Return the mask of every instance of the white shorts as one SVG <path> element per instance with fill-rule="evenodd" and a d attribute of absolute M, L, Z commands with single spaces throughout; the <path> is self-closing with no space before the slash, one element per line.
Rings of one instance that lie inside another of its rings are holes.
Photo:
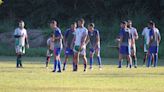
<path fill-rule="evenodd" d="M 148 51 L 148 45 L 146 44 L 144 44 L 144 52 L 147 53 Z"/>
<path fill-rule="evenodd" d="M 82 49 L 83 50 L 79 52 L 81 54 L 82 55 L 86 55 L 86 45 L 84 45 Z M 78 53 L 77 49 L 76 51 L 75 47 L 77 45 L 75 45 L 73 51 L 76 53 Z"/>
<path fill-rule="evenodd" d="M 25 47 L 23 46 L 17 45 L 19 46 L 15 46 L 15 49 L 16 53 L 25 54 Z"/>

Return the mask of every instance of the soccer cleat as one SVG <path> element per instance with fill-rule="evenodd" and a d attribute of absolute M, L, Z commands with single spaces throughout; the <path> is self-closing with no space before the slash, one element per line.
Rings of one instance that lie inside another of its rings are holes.
<path fill-rule="evenodd" d="M 134 67 L 135 68 L 137 68 L 136 64 Z"/>
<path fill-rule="evenodd" d="M 61 73 L 61 70 L 56 71 L 59 73 Z"/>
<path fill-rule="evenodd" d="M 88 69 L 93 70 L 93 68 L 91 67 Z"/>
<path fill-rule="evenodd" d="M 116 67 L 119 68 L 123 68 L 120 66 Z"/>
<path fill-rule="evenodd" d="M 84 69 L 84 72 L 87 72 L 87 69 Z"/>
<path fill-rule="evenodd" d="M 54 72 L 56 72 L 56 70 L 51 71 Z"/>

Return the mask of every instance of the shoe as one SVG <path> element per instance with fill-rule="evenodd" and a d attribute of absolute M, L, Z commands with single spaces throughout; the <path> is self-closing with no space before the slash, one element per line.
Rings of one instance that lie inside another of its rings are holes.
<path fill-rule="evenodd" d="M 84 72 L 87 72 L 87 69 L 84 69 Z"/>
<path fill-rule="evenodd" d="M 56 71 L 59 73 L 61 73 L 61 70 Z"/>
<path fill-rule="evenodd" d="M 54 72 L 56 72 L 56 70 L 51 71 Z"/>
<path fill-rule="evenodd" d="M 137 68 L 136 64 L 134 67 L 135 68 Z"/>

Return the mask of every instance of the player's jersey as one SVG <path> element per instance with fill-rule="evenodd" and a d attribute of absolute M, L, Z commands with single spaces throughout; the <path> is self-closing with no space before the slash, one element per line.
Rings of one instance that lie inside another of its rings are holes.
<path fill-rule="evenodd" d="M 65 43 L 66 41 L 65 46 L 68 48 L 72 47 L 71 46 L 71 44 L 73 40 L 75 33 L 75 32 L 70 29 L 67 29 L 64 36 L 65 38 Z"/>
<path fill-rule="evenodd" d="M 161 38 L 159 30 L 156 28 L 152 28 L 154 29 L 150 29 L 150 31 L 149 36 L 151 40 L 152 37 L 153 40 L 150 44 L 150 46 L 159 46 L 159 43 L 158 38 Z"/>
<path fill-rule="evenodd" d="M 51 47 L 48 49 L 53 50 L 54 50 L 54 42 L 50 37 L 47 41 L 47 46 Z"/>
<path fill-rule="evenodd" d="M 149 36 L 150 28 L 146 27 L 143 29 L 142 36 L 144 36 L 144 44 L 147 44 L 148 46 L 149 42 Z"/>
<path fill-rule="evenodd" d="M 130 29 L 131 36 L 132 34 L 132 38 L 135 42 L 136 37 L 138 36 L 138 32 L 137 32 L 136 28 L 132 27 L 128 29 Z"/>
<path fill-rule="evenodd" d="M 75 45 L 76 45 L 80 46 L 81 44 L 82 39 L 83 37 L 88 35 L 88 31 L 87 28 L 84 27 L 80 28 L 80 27 L 76 29 L 75 34 Z"/>
<path fill-rule="evenodd" d="M 54 48 L 62 48 L 63 47 L 62 43 L 62 39 L 55 39 L 54 42 Z M 55 28 L 57 29 L 54 29 L 54 36 L 57 37 L 61 37 L 62 35 L 61 30 L 59 28 Z"/>
<path fill-rule="evenodd" d="M 121 44 L 119 45 L 124 46 L 130 46 L 130 41 L 131 37 L 132 37 L 129 29 L 121 29 L 119 35 L 119 36 L 123 38 Z"/>
<path fill-rule="evenodd" d="M 14 34 L 14 36 L 19 36 L 21 37 L 15 38 L 15 45 L 18 46 L 18 45 L 21 46 L 25 46 L 25 38 L 27 37 L 27 33 L 26 29 L 22 28 L 24 29 L 16 28 Z"/>
<path fill-rule="evenodd" d="M 100 32 L 96 29 L 95 28 L 93 32 L 88 31 L 88 35 L 90 40 L 90 48 L 93 48 L 97 45 L 97 47 L 100 48 L 100 41 L 97 43 L 99 44 L 96 44 L 97 40 L 97 36 L 99 38 L 100 37 L 99 33 Z"/>

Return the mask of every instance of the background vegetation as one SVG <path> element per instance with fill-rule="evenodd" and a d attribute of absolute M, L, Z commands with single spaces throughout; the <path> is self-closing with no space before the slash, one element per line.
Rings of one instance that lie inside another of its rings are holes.
<path fill-rule="evenodd" d="M 116 44 L 114 40 L 117 36 L 119 29 L 119 23 L 121 20 L 125 20 L 130 19 L 133 21 L 133 25 L 137 28 L 139 34 L 141 34 L 143 28 L 144 28 L 149 20 L 151 20 L 155 21 L 157 26 L 160 30 L 162 36 L 163 38 L 163 34 L 164 26 L 163 28 L 164 20 L 164 1 L 162 0 L 4 0 L 2 4 L 0 6 L 0 34 L 7 32 L 13 31 L 16 26 L 17 21 L 21 19 L 25 20 L 26 24 L 26 27 L 30 29 L 38 29 L 42 31 L 45 36 L 49 35 L 48 22 L 52 19 L 56 19 L 58 22 L 63 32 L 68 26 L 69 28 L 70 23 L 77 20 L 77 19 L 81 17 L 85 18 L 86 22 L 86 26 L 88 22 L 95 22 L 97 28 L 100 30 L 102 47 L 102 52 L 101 52 L 103 57 L 117 57 L 117 50 L 107 47 L 110 45 L 114 45 Z M 42 46 L 38 48 L 30 48 L 27 53 L 28 56 L 45 56 L 46 46 Z M 0 55 L 14 55 L 14 51 L 13 48 L 11 48 L 9 44 L 1 43 L 0 41 Z M 142 56 L 142 50 L 140 46 L 142 42 L 140 38 L 137 42 L 139 44 L 137 45 L 138 51 L 138 56 Z M 160 48 L 160 57 L 164 56 L 162 53 L 164 51 L 163 47 L 164 45 L 162 41 Z"/>

